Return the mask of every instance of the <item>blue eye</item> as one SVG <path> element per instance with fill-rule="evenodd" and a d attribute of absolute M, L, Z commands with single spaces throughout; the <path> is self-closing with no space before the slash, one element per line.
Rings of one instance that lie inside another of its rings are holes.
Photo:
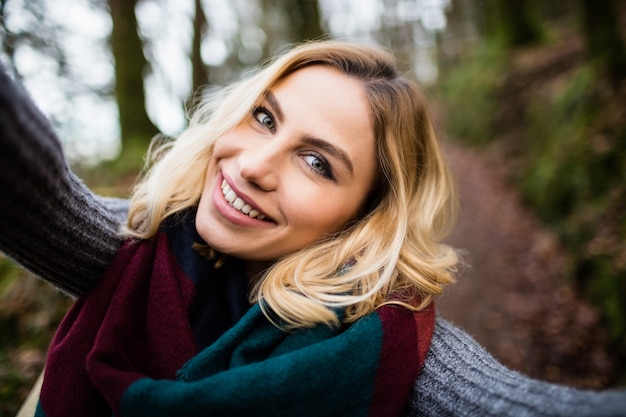
<path fill-rule="evenodd" d="M 333 179 L 333 174 L 331 169 L 327 161 L 320 155 L 313 154 L 303 155 L 303 159 L 314 173 L 318 174 L 326 178 Z"/>
<path fill-rule="evenodd" d="M 272 114 L 266 109 L 262 107 L 258 107 L 254 109 L 252 114 L 255 120 L 263 127 L 273 132 L 276 130 L 276 126 L 274 118 Z"/>

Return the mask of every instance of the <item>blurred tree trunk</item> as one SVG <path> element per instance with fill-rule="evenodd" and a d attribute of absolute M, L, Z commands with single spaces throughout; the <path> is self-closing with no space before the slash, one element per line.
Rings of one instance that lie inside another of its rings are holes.
<path fill-rule="evenodd" d="M 321 24 L 320 19 L 319 5 L 317 0 L 297 0 L 283 2 L 287 8 L 291 4 L 291 18 L 292 32 L 294 37 L 294 41 L 299 42 L 307 40 L 311 40 L 321 38 L 324 34 Z"/>
<path fill-rule="evenodd" d="M 185 103 L 186 110 L 193 110 L 200 96 L 197 96 L 203 87 L 209 84 L 209 71 L 202 58 L 201 50 L 203 37 L 208 28 L 208 22 L 202 6 L 201 0 L 194 0 L 194 5 L 195 9 L 193 23 L 193 34 L 191 50 L 192 82 L 191 91 Z"/>
<path fill-rule="evenodd" d="M 193 23 L 193 34 L 191 60 L 192 66 L 192 96 L 201 88 L 209 83 L 208 69 L 202 60 L 201 51 L 201 46 L 204 35 L 208 28 L 208 23 L 202 7 L 201 0 L 195 0 L 195 13 Z"/>
<path fill-rule="evenodd" d="M 539 43 L 545 39 L 541 25 L 537 0 L 491 0 L 487 2 L 487 11 L 488 19 L 487 24 L 489 32 L 494 33 L 501 36 L 506 46 L 514 48 Z"/>
<path fill-rule="evenodd" d="M 158 129 L 149 118 L 146 111 L 144 85 L 144 74 L 148 66 L 147 60 L 144 55 L 142 42 L 139 36 L 135 10 L 138 0 L 107 0 L 113 24 L 110 42 L 112 51 L 115 61 L 115 78 L 116 82 L 115 91 L 119 114 L 121 134 L 122 151 L 126 152 L 127 148 L 141 147 L 145 150 L 152 136 L 158 133 Z"/>
<path fill-rule="evenodd" d="M 626 49 L 620 36 L 617 15 L 616 3 L 612 0 L 581 0 L 581 16 L 583 31 L 587 45 L 587 53 L 589 60 L 598 66 L 609 78 L 614 86 L 618 86 L 626 77 Z"/>
<path fill-rule="evenodd" d="M 266 40 L 263 46 L 262 59 L 272 56 L 277 51 L 283 49 L 286 44 L 298 43 L 307 40 L 319 39 L 323 38 L 325 34 L 322 28 L 320 8 L 317 0 L 260 0 L 260 4 L 263 10 L 263 20 L 261 26 L 266 35 Z"/>
<path fill-rule="evenodd" d="M 273 19 L 270 18 L 269 26 L 267 23 L 264 29 L 269 31 L 270 44 L 298 43 L 307 40 L 317 39 L 321 38 L 324 34 L 321 24 L 321 17 L 317 0 L 262 0 L 261 2 L 266 18 L 272 15 Z M 275 16 L 279 16 L 278 20 Z"/>

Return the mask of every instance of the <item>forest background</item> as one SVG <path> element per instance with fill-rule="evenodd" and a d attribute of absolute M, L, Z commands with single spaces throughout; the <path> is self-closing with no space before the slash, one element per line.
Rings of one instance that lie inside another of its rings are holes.
<path fill-rule="evenodd" d="M 626 64 L 626 4 L 617 0 L 317 0 L 189 0 L 185 2 L 166 0 L 5 0 L 0 1 L 1 62 L 24 84 L 58 131 L 73 168 L 93 190 L 103 195 L 126 196 L 142 166 L 145 151 L 156 132 L 174 136 L 185 126 L 187 110 L 206 92 L 237 79 L 273 53 L 306 39 L 336 38 L 383 45 L 393 50 L 406 72 L 424 87 L 444 142 L 455 149 L 468 149 L 502 171 L 508 187 L 518 193 L 524 207 L 552 234 L 561 254 L 558 278 L 569 296 L 591 305 L 600 336 L 593 341 L 581 333 L 573 341 L 577 355 L 550 361 L 558 344 L 544 343 L 541 367 L 519 370 L 541 379 L 587 388 L 626 386 Z M 52 334 L 72 301 L 23 271 L 6 258 L 0 258 L 0 417 L 14 415 L 45 362 L 45 353 Z M 591 351 L 590 343 L 602 347 L 604 364 L 584 370 L 597 376 L 586 381 L 570 377 L 580 371 L 581 351 Z M 510 367 L 506 354 L 494 348 L 492 353 Z M 556 305 L 564 297 L 562 292 L 546 295 Z M 467 299 L 464 310 L 487 301 Z"/>

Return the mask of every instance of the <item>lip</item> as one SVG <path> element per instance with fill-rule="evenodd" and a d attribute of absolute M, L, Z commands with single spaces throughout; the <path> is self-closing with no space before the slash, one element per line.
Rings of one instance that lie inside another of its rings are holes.
<path fill-rule="evenodd" d="M 236 188 L 230 180 L 224 176 L 220 170 L 214 187 L 212 198 L 215 209 L 223 218 L 236 225 L 240 226 L 249 227 L 270 226 L 276 223 L 259 208 L 250 197 Z M 260 220 L 256 218 L 252 218 L 231 206 L 224 198 L 221 187 L 223 180 L 225 180 L 231 188 L 237 195 L 240 198 L 254 209 L 266 216 L 265 220 Z"/>

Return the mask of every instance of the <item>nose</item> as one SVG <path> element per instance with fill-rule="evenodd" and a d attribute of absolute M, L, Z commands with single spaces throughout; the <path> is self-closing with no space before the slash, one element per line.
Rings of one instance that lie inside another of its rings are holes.
<path fill-rule="evenodd" d="M 275 141 L 264 143 L 264 144 L 246 149 L 239 156 L 239 168 L 241 177 L 259 189 L 266 191 L 274 191 L 278 186 L 280 177 L 279 172 L 282 165 L 282 158 L 281 151 Z"/>

